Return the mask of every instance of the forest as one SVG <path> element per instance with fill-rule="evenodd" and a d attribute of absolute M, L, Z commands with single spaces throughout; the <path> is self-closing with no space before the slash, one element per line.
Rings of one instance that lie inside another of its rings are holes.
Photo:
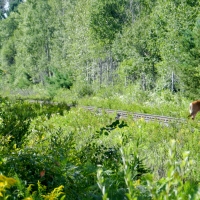
<path fill-rule="evenodd" d="M 1 81 L 1 87 L 5 88 L 5 83 L 7 87 L 21 88 L 42 87 L 54 89 L 63 88 L 69 88 L 76 84 L 87 85 L 92 88 L 95 89 L 112 85 L 118 85 L 125 87 L 132 84 L 139 85 L 141 90 L 158 91 L 169 90 L 172 92 L 178 92 L 187 97 L 197 98 L 199 92 L 200 72 L 199 61 L 200 55 L 199 51 L 200 41 L 199 37 L 200 27 L 199 0 L 177 0 L 173 1 L 169 0 L 120 0 L 116 1 L 112 0 L 64 0 L 60 1 L 50 0 L 40 0 L 36 1 L 28 0 L 25 2 L 18 0 L 11 2 L 13 12 L 8 10 L 8 17 L 0 21 L 0 47 L 1 55 L 0 59 Z"/>
<path fill-rule="evenodd" d="M 0 5 L 0 199 L 49 200 L 60 199 L 83 200 L 157 200 L 200 199 L 200 113 L 196 116 L 195 120 L 188 119 L 190 102 L 199 99 L 200 89 L 200 0 L 58 0 L 1 0 Z M 134 121 L 130 116 L 125 119 L 116 119 L 116 115 L 98 111 L 92 112 L 83 109 L 84 105 L 98 108 L 119 110 L 173 117 L 182 121 L 165 124 L 155 121 L 146 122 L 143 118 Z"/>

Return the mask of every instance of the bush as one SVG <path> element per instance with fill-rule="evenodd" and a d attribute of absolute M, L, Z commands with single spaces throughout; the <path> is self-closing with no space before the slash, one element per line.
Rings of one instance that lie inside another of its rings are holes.
<path fill-rule="evenodd" d="M 158 199 L 169 198 L 173 199 L 182 198 L 189 198 L 189 194 L 194 199 L 198 199 L 199 164 L 199 146 L 200 124 L 193 121 L 183 121 L 183 123 L 172 123 L 167 125 L 154 121 L 145 122 L 142 118 L 134 121 L 130 118 L 124 120 L 114 120 L 115 116 L 104 113 L 94 112 L 90 112 L 78 107 L 73 107 L 68 112 L 65 104 L 32 104 L 22 101 L 12 102 L 6 99 L 2 99 L 1 108 L 2 106 L 2 117 L 0 141 L 0 172 L 6 176 L 13 177 L 18 181 L 14 187 L 6 189 L 6 194 L 13 194 L 13 198 L 24 199 L 22 198 L 42 199 L 49 198 L 53 196 L 60 198 L 66 197 L 70 199 L 122 199 Z M 28 123 L 19 123 L 20 127 L 10 135 L 5 134 L 9 129 L 9 122 L 15 124 L 19 119 Z M 22 137 L 19 141 L 14 138 L 16 133 L 20 133 Z M 172 145 L 168 142 L 172 140 Z M 25 112 L 29 109 L 29 113 Z M 21 112 L 18 116 L 17 112 Z M 190 154 L 186 153 L 190 150 Z"/>

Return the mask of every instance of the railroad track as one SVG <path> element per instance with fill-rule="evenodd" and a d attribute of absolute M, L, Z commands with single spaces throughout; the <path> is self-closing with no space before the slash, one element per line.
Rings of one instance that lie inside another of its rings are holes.
<path fill-rule="evenodd" d="M 171 122 L 183 122 L 186 120 L 182 118 L 177 118 L 165 116 L 155 115 L 140 113 L 135 113 L 126 111 L 118 110 L 106 109 L 98 108 L 91 106 L 80 106 L 83 108 L 90 111 L 100 113 L 105 112 L 109 114 L 116 114 L 116 119 L 124 119 L 128 117 L 132 117 L 133 119 L 134 120 L 143 118 L 142 119 L 146 120 L 144 121 L 155 121 L 162 122 L 166 124 L 170 123 Z"/>
<path fill-rule="evenodd" d="M 177 118 L 165 116 L 156 115 L 140 113 L 128 112 L 129 111 L 118 110 L 99 108 L 92 106 L 78 106 L 90 111 L 98 113 L 102 113 L 105 112 L 109 114 L 116 114 L 116 119 L 127 119 L 125 118 L 130 117 L 134 120 L 141 119 L 143 119 L 148 122 L 149 121 L 155 121 L 162 122 L 166 124 L 168 124 L 171 122 L 184 122 L 187 120 L 182 118 Z M 56 105 L 60 103 L 55 102 L 39 100 L 27 100 L 31 103 L 49 104 L 53 104 Z M 76 105 L 67 105 L 70 107 L 76 107 Z"/>

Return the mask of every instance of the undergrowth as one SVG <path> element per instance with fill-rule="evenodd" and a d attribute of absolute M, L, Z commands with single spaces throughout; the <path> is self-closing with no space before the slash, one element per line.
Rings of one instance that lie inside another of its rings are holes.
<path fill-rule="evenodd" d="M 100 199 L 111 199 L 109 200 L 134 199 L 199 199 L 200 191 L 199 187 L 200 173 L 199 168 L 200 148 L 200 124 L 196 121 L 186 120 L 181 123 L 173 122 L 167 125 L 157 122 L 146 122 L 142 119 L 134 121 L 130 118 L 119 120 L 115 120 L 115 116 L 104 113 L 94 112 L 90 112 L 78 107 L 74 107 L 70 109 L 64 104 L 44 104 L 32 103 L 25 101 L 10 101 L 9 99 L 1 98 L 1 107 L 0 118 L 1 122 L 0 147 L 0 173 L 3 174 L 0 178 L 0 194 L 3 199 Z"/>
<path fill-rule="evenodd" d="M 133 92 L 130 87 L 123 91 L 116 92 L 103 88 L 98 94 L 82 95 L 73 94 L 73 90 L 60 91 L 52 100 L 60 103 L 53 104 L 12 99 L 1 97 L 0 101 L 0 174 L 0 196 L 4 199 L 99 199 L 121 200 L 126 199 L 199 199 L 200 191 L 199 185 L 200 175 L 199 167 L 200 125 L 198 118 L 194 121 L 186 119 L 188 101 L 177 94 L 173 95 L 166 91 L 161 93 L 159 97 L 153 93 Z M 185 118 L 183 122 L 173 122 L 167 125 L 155 121 L 145 122 L 143 118 L 134 121 L 130 118 L 117 120 L 115 114 L 111 115 L 106 113 L 90 112 L 78 106 L 70 108 L 67 104 L 90 105 L 98 107 L 125 110 L 132 112 L 137 112 L 166 115 Z"/>

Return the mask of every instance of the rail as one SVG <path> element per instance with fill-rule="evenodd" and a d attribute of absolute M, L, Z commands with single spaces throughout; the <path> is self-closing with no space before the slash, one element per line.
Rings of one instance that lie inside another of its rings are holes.
<path fill-rule="evenodd" d="M 166 123 L 173 122 L 183 122 L 186 120 L 182 118 L 177 118 L 165 116 L 156 115 L 140 113 L 135 113 L 126 111 L 118 110 L 106 109 L 98 108 L 91 106 L 80 106 L 83 108 L 91 111 L 96 112 L 102 113 L 103 111 L 109 114 L 116 114 L 116 119 L 121 119 L 129 117 L 129 116 L 133 118 L 134 120 L 143 118 L 146 121 L 157 121 Z"/>
<path fill-rule="evenodd" d="M 125 119 L 128 117 L 132 117 L 133 120 L 140 119 L 142 118 L 143 119 L 146 121 L 155 121 L 162 122 L 166 124 L 168 124 L 171 122 L 185 122 L 186 120 L 187 119 L 171 117 L 165 116 L 148 114 L 140 113 L 128 112 L 130 111 L 116 110 L 103 108 L 99 108 L 92 106 L 78 106 L 88 110 L 94 112 L 102 113 L 105 112 L 109 114 L 116 114 L 116 119 Z M 27 100 L 31 103 L 38 103 L 43 104 L 47 103 L 48 104 L 54 104 L 56 105 L 60 103 L 55 102 L 39 100 Z M 67 105 L 70 107 L 76 107 L 76 105 Z"/>

